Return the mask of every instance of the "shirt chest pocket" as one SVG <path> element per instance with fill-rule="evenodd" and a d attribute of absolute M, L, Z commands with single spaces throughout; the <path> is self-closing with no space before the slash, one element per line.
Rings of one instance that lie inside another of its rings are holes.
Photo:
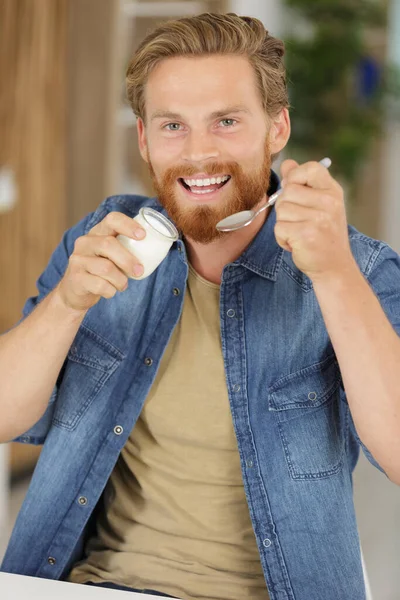
<path fill-rule="evenodd" d="M 343 421 L 345 412 L 340 399 L 340 371 L 335 359 L 331 358 L 291 374 L 275 382 L 268 391 L 268 409 L 274 413 L 290 475 L 295 479 L 313 479 L 331 476 L 341 469 L 343 459 L 345 439 Z"/>
<path fill-rule="evenodd" d="M 58 426 L 72 430 L 76 427 L 78 423 L 118 367 L 124 356 L 120 351 L 97 334 L 85 326 L 81 326 L 75 339 L 70 349 L 61 374 L 61 382 L 53 419 L 53 423 Z"/>

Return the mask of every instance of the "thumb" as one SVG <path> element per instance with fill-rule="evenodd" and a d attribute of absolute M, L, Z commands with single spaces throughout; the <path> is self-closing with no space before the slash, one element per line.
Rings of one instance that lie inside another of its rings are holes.
<path fill-rule="evenodd" d="M 281 168 L 282 180 L 287 178 L 288 175 L 291 170 L 299 166 L 299 165 L 296 161 L 291 159 L 288 159 L 282 162 Z"/>

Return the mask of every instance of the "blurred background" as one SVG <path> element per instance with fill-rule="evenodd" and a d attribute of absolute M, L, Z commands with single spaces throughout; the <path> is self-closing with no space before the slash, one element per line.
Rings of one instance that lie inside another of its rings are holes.
<path fill-rule="evenodd" d="M 317 160 L 326 155 L 333 159 L 332 171 L 345 188 L 348 221 L 367 235 L 386 241 L 399 253 L 400 249 L 400 76 L 400 0 L 179 0 L 175 1 L 129 0 L 0 0 L 0 334 L 18 322 L 25 299 L 35 293 L 35 283 L 65 230 L 99 205 L 106 196 L 118 193 L 153 194 L 146 167 L 138 153 L 134 117 L 126 103 L 124 93 L 124 69 L 137 45 L 151 29 L 164 20 L 204 12 L 233 12 L 260 18 L 271 33 L 286 40 L 293 131 L 291 143 L 280 160 L 288 156 L 301 160 Z M 400 490 L 361 457 L 355 473 L 355 497 L 361 540 L 370 588 L 369 593 L 375 600 L 400 600 Z M 40 449 L 20 444 L 0 445 L 0 558 L 25 493 Z"/>

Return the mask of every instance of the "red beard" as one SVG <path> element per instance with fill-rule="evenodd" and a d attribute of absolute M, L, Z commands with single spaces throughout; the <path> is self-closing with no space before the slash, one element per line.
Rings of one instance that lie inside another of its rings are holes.
<path fill-rule="evenodd" d="M 216 202 L 216 206 L 182 206 L 183 202 L 177 198 L 176 187 L 179 183 L 178 178 L 189 178 L 198 173 L 198 169 L 186 166 L 169 168 L 162 176 L 161 183 L 157 179 L 151 162 L 149 158 L 150 173 L 158 199 L 182 235 L 198 243 L 207 244 L 226 235 L 216 230 L 216 224 L 221 220 L 234 213 L 254 208 L 262 199 L 269 187 L 271 165 L 272 161 L 268 143 L 265 144 L 264 157 L 262 168 L 246 174 L 237 162 L 218 163 L 210 163 L 202 167 L 202 171 L 209 176 L 224 175 L 230 175 L 231 179 L 229 183 L 230 189 L 225 200 Z"/>

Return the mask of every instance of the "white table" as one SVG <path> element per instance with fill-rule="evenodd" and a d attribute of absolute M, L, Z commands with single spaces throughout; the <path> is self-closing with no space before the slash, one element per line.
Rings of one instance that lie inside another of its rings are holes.
<path fill-rule="evenodd" d="M 13 600 L 27 598 L 30 600 L 132 600 L 159 600 L 163 597 L 147 594 L 142 594 L 89 586 L 60 581 L 51 580 L 4 573 L 0 573 L 0 596 L 1 600 Z"/>

